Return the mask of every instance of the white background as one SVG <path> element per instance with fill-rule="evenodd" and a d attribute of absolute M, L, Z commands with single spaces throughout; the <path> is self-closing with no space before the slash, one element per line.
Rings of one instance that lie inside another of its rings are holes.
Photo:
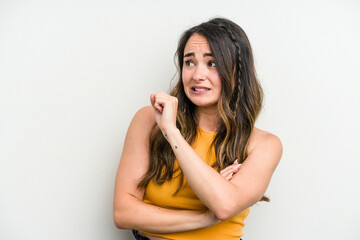
<path fill-rule="evenodd" d="M 132 239 L 129 231 L 115 229 L 112 219 L 112 201 L 115 175 L 128 125 L 135 112 L 141 107 L 149 104 L 149 92 L 168 91 L 170 82 L 176 71 L 173 58 L 179 36 L 186 29 L 216 16 L 226 17 L 238 23 L 247 33 L 253 47 L 258 75 L 265 90 L 265 105 L 256 126 L 274 133 L 281 138 L 284 148 L 283 157 L 267 191 L 272 203 L 259 203 L 252 208 L 244 230 L 246 240 L 271 239 L 281 240 L 320 239 L 360 239 L 359 221 L 360 173 L 359 121 L 360 53 L 360 4 L 357 0 L 301 1 L 175 1 L 63 0 L 59 1 L 39 0 L 28 1 L 0 0 L 0 240 L 32 239 L 43 240 L 72 239 L 105 240 Z"/>

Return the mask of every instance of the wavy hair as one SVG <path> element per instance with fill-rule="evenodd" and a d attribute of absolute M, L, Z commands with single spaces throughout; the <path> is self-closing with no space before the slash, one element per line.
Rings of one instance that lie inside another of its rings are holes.
<path fill-rule="evenodd" d="M 255 121 L 261 110 L 263 98 L 263 92 L 256 75 L 252 51 L 250 43 L 243 29 L 233 22 L 227 19 L 221 18 L 216 18 L 191 28 L 183 33 L 179 41 L 176 53 L 178 68 L 178 81 L 169 94 L 178 98 L 178 103 L 177 126 L 185 140 L 191 145 L 195 139 L 197 134 L 197 128 L 196 107 L 187 97 L 184 90 L 182 80 L 182 75 L 184 52 L 185 45 L 190 37 L 194 34 L 198 34 L 203 36 L 207 39 L 215 61 L 222 83 L 221 95 L 217 105 L 219 116 L 217 127 L 217 133 L 212 143 L 215 149 L 216 157 L 216 161 L 213 166 L 219 171 L 230 165 L 238 158 L 239 163 L 244 162 L 247 157 L 247 149 L 250 137 L 254 127 Z M 150 138 L 150 162 L 148 170 L 137 187 L 145 188 L 151 180 L 161 184 L 173 178 L 175 173 L 181 179 L 177 190 L 174 195 L 181 189 L 184 181 L 184 176 L 180 168 L 174 169 L 175 156 L 169 144 L 155 123 Z M 259 201 L 270 201 L 265 196 Z"/>

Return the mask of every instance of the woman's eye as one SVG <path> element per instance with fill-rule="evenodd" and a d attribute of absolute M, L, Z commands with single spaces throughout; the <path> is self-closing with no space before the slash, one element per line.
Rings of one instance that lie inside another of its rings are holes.
<path fill-rule="evenodd" d="M 216 67 L 216 65 L 214 61 L 211 61 L 207 64 L 211 67 Z"/>
<path fill-rule="evenodd" d="M 193 66 L 194 64 L 192 61 L 188 60 L 186 60 L 185 63 L 186 66 Z"/>

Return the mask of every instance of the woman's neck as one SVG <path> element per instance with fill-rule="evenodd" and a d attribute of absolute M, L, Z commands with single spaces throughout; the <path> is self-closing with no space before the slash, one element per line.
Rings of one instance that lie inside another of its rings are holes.
<path fill-rule="evenodd" d="M 216 132 L 217 130 L 217 126 L 219 115 L 218 117 L 218 112 L 216 108 L 197 108 L 196 110 L 196 114 L 198 125 L 199 128 L 203 130 L 208 131 Z"/>

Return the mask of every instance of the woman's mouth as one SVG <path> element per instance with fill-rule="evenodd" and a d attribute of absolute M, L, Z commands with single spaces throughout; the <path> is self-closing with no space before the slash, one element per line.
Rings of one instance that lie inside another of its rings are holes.
<path fill-rule="evenodd" d="M 192 93 L 196 94 L 200 94 L 205 93 L 211 89 L 204 87 L 192 87 L 191 89 Z"/>

